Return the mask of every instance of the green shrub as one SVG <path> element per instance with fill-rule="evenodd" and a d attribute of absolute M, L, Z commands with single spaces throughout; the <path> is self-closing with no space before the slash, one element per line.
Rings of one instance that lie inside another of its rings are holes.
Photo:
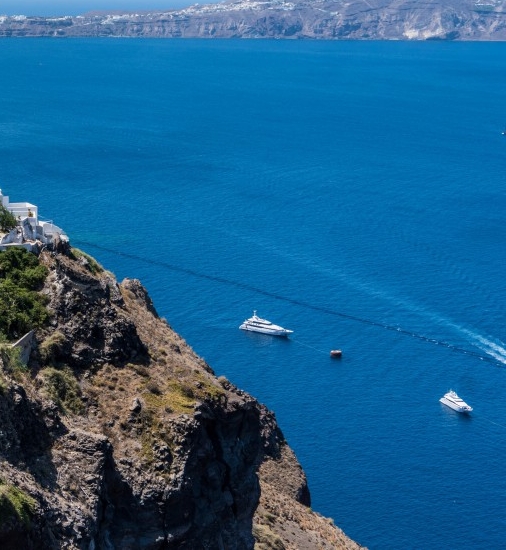
<path fill-rule="evenodd" d="M 38 257 L 32 253 L 21 247 L 11 247 L 0 253 L 0 278 L 8 278 L 18 283 L 23 274 L 28 270 L 33 270 L 37 273 L 41 274 L 43 273 L 47 274 L 47 269 L 39 263 Z M 40 282 L 40 275 L 37 275 L 35 287 L 29 280 L 24 284 L 19 285 L 33 290 Z M 43 283 L 44 278 L 41 279 Z"/>
<path fill-rule="evenodd" d="M 39 350 L 43 364 L 48 364 L 56 361 L 57 357 L 61 354 L 63 346 L 66 342 L 66 338 L 60 331 L 56 331 L 53 333 L 40 344 Z"/>
<path fill-rule="evenodd" d="M 38 265 L 34 267 L 28 267 L 23 271 L 19 275 L 19 285 L 24 288 L 35 290 L 39 289 L 42 287 L 48 272 L 46 267 L 42 265 Z"/>
<path fill-rule="evenodd" d="M 43 369 L 40 373 L 44 388 L 48 395 L 64 413 L 71 412 L 75 414 L 80 414 L 84 412 L 84 406 L 80 386 L 72 371 L 68 367 L 61 370 L 51 367 Z"/>
<path fill-rule="evenodd" d="M 47 298 L 37 292 L 43 284 L 48 272 L 46 268 L 40 264 L 37 257 L 23 248 L 13 247 L 0 252 L 0 332 L 10 339 L 18 338 L 30 330 L 41 326 L 47 321 L 49 314 L 46 308 Z"/>
<path fill-rule="evenodd" d="M 30 527 L 31 520 L 35 511 L 36 501 L 27 494 L 16 487 L 6 483 L 0 479 L 0 527 L 13 520 L 17 520 L 24 524 L 26 527 Z"/>
<path fill-rule="evenodd" d="M 0 230 L 7 232 L 14 228 L 17 224 L 15 216 L 10 212 L 0 203 Z"/>
<path fill-rule="evenodd" d="M 17 373 L 28 370 L 26 366 L 21 360 L 21 349 L 17 347 L 15 348 L 11 347 L 9 344 L 5 345 L 5 344 L 0 347 L 0 356 L 4 364 L 5 368 L 12 372 Z"/>
<path fill-rule="evenodd" d="M 104 268 L 91 256 L 77 248 L 72 247 L 71 252 L 71 257 L 75 260 L 81 260 L 85 268 L 93 274 L 98 274 L 104 272 Z"/>
<path fill-rule="evenodd" d="M 10 279 L 0 280 L 0 332 L 4 333 L 8 338 L 13 339 L 18 338 L 34 328 L 42 327 L 50 315 L 45 306 L 47 302 L 47 298 L 33 291 L 21 287 L 17 285 Z"/>

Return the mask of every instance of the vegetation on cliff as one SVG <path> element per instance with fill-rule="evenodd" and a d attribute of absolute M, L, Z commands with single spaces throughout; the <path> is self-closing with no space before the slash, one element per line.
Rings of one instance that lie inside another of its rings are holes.
<path fill-rule="evenodd" d="M 49 315 L 45 306 L 47 301 L 43 295 L 38 292 L 41 288 L 48 273 L 47 269 L 40 264 L 36 256 L 19 247 L 12 247 L 0 253 L 0 338 L 9 339 L 18 338 L 30 330 L 44 325 Z"/>
<path fill-rule="evenodd" d="M 358 549 L 358 545 L 346 537 L 332 522 L 311 511 L 305 475 L 270 411 L 222 377 L 216 378 L 211 368 L 158 315 L 145 289 L 136 279 L 119 282 L 88 255 L 72 248 L 62 252 L 43 250 L 38 258 L 18 248 L 0 254 L 0 284 L 8 283 L 15 296 L 30 292 L 36 307 L 25 309 L 24 328 L 34 328 L 36 337 L 27 368 L 14 368 L 11 359 L 0 353 L 0 544 L 1 549 L 114 549 L 135 548 L 141 550 L 217 548 L 248 550 Z M 10 312 L 9 292 L 0 293 L 0 308 Z M 4 335 L 14 335 L 12 327 Z"/>
<path fill-rule="evenodd" d="M 36 501 L 24 492 L 11 484 L 7 484 L 0 478 L 0 528 L 3 528 L 11 522 L 21 522 L 25 527 L 29 529 L 31 525 L 31 518 L 34 516 Z"/>
<path fill-rule="evenodd" d="M 0 203 L 0 231 L 8 232 L 16 226 L 16 219 L 14 215 L 9 211 Z"/>

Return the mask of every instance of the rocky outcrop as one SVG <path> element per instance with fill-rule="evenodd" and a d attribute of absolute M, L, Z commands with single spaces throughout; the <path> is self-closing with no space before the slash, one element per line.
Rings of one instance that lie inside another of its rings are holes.
<path fill-rule="evenodd" d="M 68 249 L 67 254 L 44 250 L 39 257 L 49 270 L 44 289 L 52 315 L 50 324 L 36 333 L 36 345 L 26 370 L 4 352 L 0 352 L 0 548 L 5 549 L 137 549 L 267 549 L 360 548 L 328 520 L 309 510 L 310 496 L 304 473 L 284 438 L 272 412 L 225 379 L 217 379 L 209 366 L 159 317 L 145 289 L 137 280 L 127 280 L 120 284 L 90 258 Z"/>
<path fill-rule="evenodd" d="M 411 0 L 359 0 L 352 2 L 341 0 L 311 0 L 295 1 L 273 0 L 232 0 L 213 4 L 196 4 L 185 9 L 161 12 L 115 13 L 91 13 L 80 16 L 51 18 L 18 16 L 0 18 L 0 36 L 42 36 L 63 37 L 68 36 L 196 38 L 286 38 L 389 40 L 506 40 L 506 20 L 504 3 L 499 0 L 458 0 L 419 2 Z"/>
<path fill-rule="evenodd" d="M 147 361 L 147 349 L 139 337 L 133 320 L 125 310 L 125 304 L 118 286 L 112 275 L 105 273 L 97 279 L 87 268 L 87 261 L 83 255 L 78 262 L 63 254 L 44 255 L 43 260 L 50 271 L 45 290 L 49 300 L 49 306 L 52 312 L 52 329 L 63 335 L 61 344 L 53 353 L 55 361 L 63 361 L 72 368 L 87 368 L 91 365 L 98 366 L 108 362 L 119 366 L 130 360 Z"/>

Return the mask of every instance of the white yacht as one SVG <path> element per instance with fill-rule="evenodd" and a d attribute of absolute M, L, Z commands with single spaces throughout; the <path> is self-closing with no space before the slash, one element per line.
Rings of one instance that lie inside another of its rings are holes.
<path fill-rule="evenodd" d="M 252 317 L 246 320 L 241 324 L 239 328 L 243 330 L 251 331 L 256 332 L 278 336 L 287 336 L 294 332 L 277 325 L 276 325 L 265 319 L 258 317 L 255 309 Z"/>
<path fill-rule="evenodd" d="M 474 409 L 466 403 L 459 397 L 455 391 L 451 390 L 445 394 L 440 400 L 440 402 L 446 405 L 456 411 L 462 413 L 469 413 Z"/>

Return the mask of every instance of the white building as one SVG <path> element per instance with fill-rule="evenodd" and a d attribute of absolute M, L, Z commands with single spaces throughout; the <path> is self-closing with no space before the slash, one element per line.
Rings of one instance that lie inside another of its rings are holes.
<path fill-rule="evenodd" d="M 13 214 L 17 221 L 17 226 L 8 233 L 0 233 L 0 250 L 4 250 L 9 246 L 22 246 L 30 250 L 35 250 L 40 244 L 52 246 L 58 240 L 68 243 L 68 237 L 62 229 L 55 225 L 50 221 L 39 220 L 38 207 L 28 202 L 19 202 L 13 203 L 9 201 L 9 197 L 2 194 L 1 188 L 0 190 L 0 202 L 9 212 Z"/>

